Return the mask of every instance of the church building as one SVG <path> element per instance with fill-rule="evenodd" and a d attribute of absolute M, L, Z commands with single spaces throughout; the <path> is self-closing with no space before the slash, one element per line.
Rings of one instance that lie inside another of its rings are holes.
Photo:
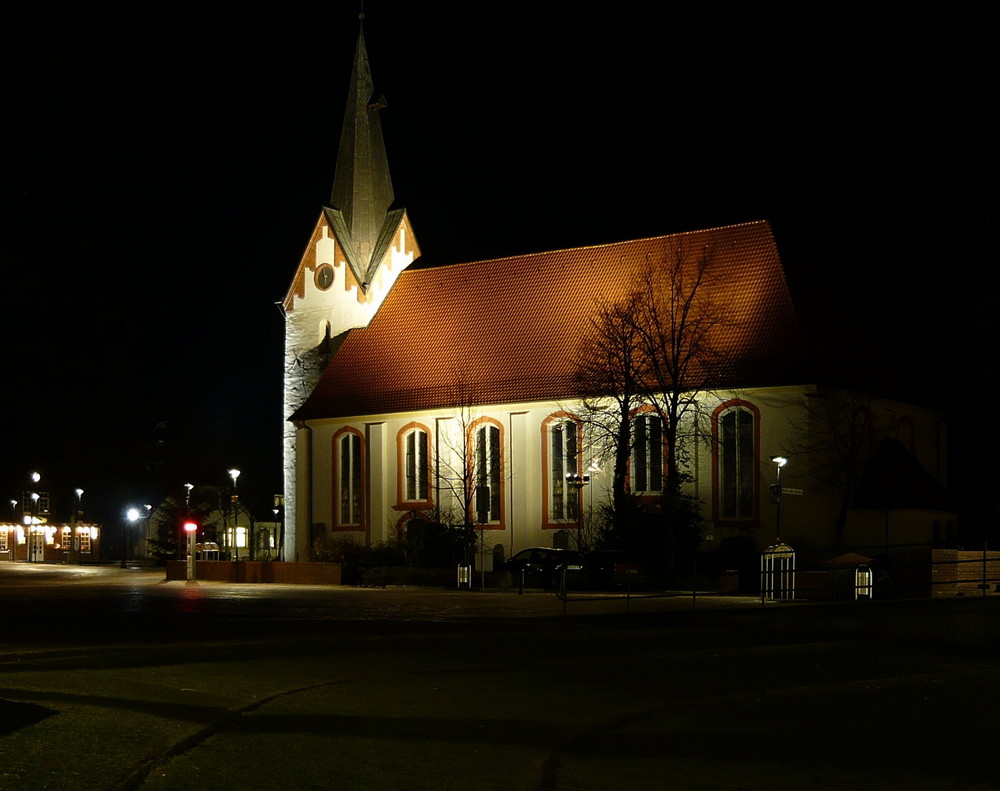
<path fill-rule="evenodd" d="M 928 482 L 924 490 L 945 485 L 944 425 L 938 415 L 926 409 L 839 389 L 821 380 L 809 364 L 773 233 L 765 220 L 685 233 L 442 266 L 425 266 L 406 210 L 396 206 L 380 124 L 381 98 L 374 89 L 362 32 L 358 39 L 330 204 L 322 209 L 283 303 L 286 325 L 284 393 L 285 560 L 307 560 L 317 538 L 339 536 L 372 546 L 398 535 L 411 519 L 477 523 L 488 547 L 500 546 L 507 557 L 524 548 L 573 541 L 611 500 L 613 456 L 599 418 L 615 403 L 613 393 L 598 393 L 582 374 L 587 343 L 610 312 L 623 307 L 656 272 L 670 271 L 716 310 L 700 341 L 703 355 L 684 368 L 683 432 L 684 490 L 702 504 L 704 549 L 733 536 L 751 537 L 761 549 L 778 541 L 820 548 L 934 541 L 948 515 L 939 502 L 879 501 L 880 486 L 861 476 L 886 447 L 899 452 Z M 662 402 L 638 399 L 629 409 L 628 491 L 644 503 L 655 504 L 673 470 Z M 853 497 L 867 485 L 875 499 L 858 509 Z"/>

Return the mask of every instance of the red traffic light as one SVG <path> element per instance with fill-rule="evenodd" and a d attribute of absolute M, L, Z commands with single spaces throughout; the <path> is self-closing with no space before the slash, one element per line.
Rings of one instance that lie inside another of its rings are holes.
<path fill-rule="evenodd" d="M 198 527 L 197 523 L 190 521 L 184 523 L 183 527 L 186 532 L 191 533 L 197 531 Z"/>

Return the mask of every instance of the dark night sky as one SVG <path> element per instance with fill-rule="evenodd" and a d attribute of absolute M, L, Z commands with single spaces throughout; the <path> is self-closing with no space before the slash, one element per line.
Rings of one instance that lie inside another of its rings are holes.
<path fill-rule="evenodd" d="M 892 385 L 949 413 L 958 431 L 973 425 L 967 411 L 976 388 L 998 386 L 992 308 L 996 282 L 996 147 L 988 115 L 994 90 L 983 20 L 916 17 L 854 20 L 685 11 L 668 19 L 581 11 L 580 4 L 418 2 L 368 2 L 366 36 L 377 91 L 388 97 L 383 124 L 397 198 L 407 207 L 426 258 L 443 263 L 641 237 L 760 219 L 771 221 L 803 322 L 848 348 L 878 348 L 878 367 L 899 372 Z M 357 1 L 198 11 L 172 5 L 111 4 L 7 11 L 2 27 L 5 84 L 2 259 L 5 282 L 2 493 L 32 466 L 45 468 L 53 490 L 83 486 L 106 511 L 131 498 L 155 498 L 166 476 L 222 483 L 226 466 L 242 466 L 241 489 L 265 504 L 278 488 L 282 322 L 277 308 L 329 191 L 357 31 Z M 987 446 L 978 429 L 962 447 Z M 972 478 L 972 465 L 958 456 L 955 468 Z"/>

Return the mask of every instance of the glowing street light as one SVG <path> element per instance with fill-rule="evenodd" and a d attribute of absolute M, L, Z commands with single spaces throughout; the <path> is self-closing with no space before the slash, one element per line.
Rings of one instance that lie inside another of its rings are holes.
<path fill-rule="evenodd" d="M 71 544 L 70 548 L 71 556 L 75 556 L 78 564 L 81 564 L 80 553 L 80 538 L 77 525 L 78 520 L 82 513 L 82 496 L 85 491 L 81 488 L 76 488 L 74 492 L 76 496 L 76 505 L 71 518 Z"/>
<path fill-rule="evenodd" d="M 582 488 L 590 484 L 590 475 L 582 475 L 570 473 L 565 476 L 568 487 L 575 488 L 575 496 L 571 502 L 575 502 L 575 507 L 577 519 L 577 525 L 578 529 L 582 529 L 582 504 L 581 500 Z"/>
<path fill-rule="evenodd" d="M 190 582 L 196 580 L 196 534 L 198 527 L 197 523 L 191 520 L 184 522 L 184 529 L 187 535 L 187 570 L 186 579 Z"/>
<path fill-rule="evenodd" d="M 126 513 L 126 518 L 130 524 L 130 528 L 127 536 L 123 535 L 121 545 L 121 568 L 126 568 L 126 547 L 127 539 L 131 539 L 131 533 L 135 523 L 140 517 L 140 513 L 138 509 L 134 507 L 130 507 Z"/>
<path fill-rule="evenodd" d="M 788 461 L 786 457 L 780 455 L 770 456 L 770 461 L 776 465 L 776 482 L 772 487 L 771 503 L 776 505 L 776 544 L 781 544 L 780 532 L 782 491 L 781 482 L 781 471 Z"/>
<path fill-rule="evenodd" d="M 32 512 L 32 516 L 26 516 L 24 520 L 27 529 L 28 537 L 27 558 L 29 562 L 36 560 L 36 526 L 38 523 L 38 512 L 40 495 L 36 492 L 31 492 L 30 496 L 33 502 Z M 32 473 L 32 480 L 37 483 L 40 477 L 37 473 Z"/>
<path fill-rule="evenodd" d="M 233 543 L 234 561 L 238 563 L 239 557 L 238 548 L 238 501 L 237 480 L 241 473 L 239 469 L 232 468 L 227 471 L 232 480 L 233 486 L 233 493 L 231 499 L 233 523 Z"/>

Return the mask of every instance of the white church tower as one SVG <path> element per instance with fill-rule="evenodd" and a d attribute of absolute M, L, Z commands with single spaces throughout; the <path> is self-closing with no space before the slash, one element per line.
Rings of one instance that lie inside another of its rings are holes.
<path fill-rule="evenodd" d="M 330 203 L 322 210 L 283 303 L 285 334 L 283 417 L 284 424 L 283 451 L 285 514 L 283 557 L 287 561 L 305 560 L 312 539 L 308 492 L 310 465 L 309 430 L 289 420 L 311 395 L 331 356 L 350 330 L 368 325 L 399 273 L 420 254 L 405 209 L 394 206 L 394 197 L 378 112 L 386 106 L 383 96 L 375 97 L 362 28 L 359 34 L 343 124 Z"/>

